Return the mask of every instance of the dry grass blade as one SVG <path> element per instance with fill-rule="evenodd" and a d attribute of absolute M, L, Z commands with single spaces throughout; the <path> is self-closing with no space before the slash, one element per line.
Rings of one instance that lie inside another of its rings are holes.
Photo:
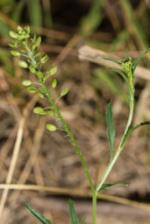
<path fill-rule="evenodd" d="M 19 122 L 19 124 L 16 140 L 14 148 L 11 162 L 8 173 L 6 180 L 6 183 L 9 184 L 11 183 L 13 176 L 15 170 L 16 164 L 20 150 L 20 148 L 23 136 L 23 132 L 25 123 L 25 117 L 22 117 Z M 4 191 L 3 191 L 0 203 L 0 217 L 2 216 L 4 207 L 6 202 L 9 189 L 4 189 Z"/>
<path fill-rule="evenodd" d="M 4 161 L 5 161 L 8 155 L 9 151 L 11 147 L 14 143 L 15 138 L 16 134 L 16 130 L 17 132 L 16 127 L 16 125 L 13 130 L 12 130 L 10 135 L 8 139 L 5 144 L 1 147 L 0 156 L 1 160 L 0 161 L 0 169 L 2 169 L 4 165 Z"/>
<path fill-rule="evenodd" d="M 24 167 L 23 171 L 22 171 L 18 181 L 18 185 L 20 183 L 24 184 L 27 180 L 27 179 L 30 174 L 31 170 L 35 164 L 37 159 L 37 157 L 41 147 L 41 143 L 43 136 L 45 128 L 45 123 L 46 121 L 42 119 L 39 122 L 38 126 L 35 132 L 33 143 L 32 147 L 31 145 L 32 150 L 30 156 L 30 157 L 26 163 L 25 167 Z M 15 201 L 18 195 L 18 192 L 14 192 L 14 193 L 11 198 L 11 200 Z"/>
<path fill-rule="evenodd" d="M 36 96 L 32 98 L 32 99 L 28 104 L 24 110 L 24 112 L 22 116 L 19 121 L 18 128 L 18 130 L 14 147 L 11 161 L 6 180 L 6 184 L 10 184 L 12 181 L 14 173 L 16 167 L 17 161 L 21 147 L 21 143 L 23 138 L 23 134 L 26 122 L 26 120 L 33 106 L 37 99 L 37 96 Z M 3 213 L 3 211 L 7 198 L 9 190 L 10 189 L 4 189 L 4 192 L 3 190 L 2 195 L 0 203 L 0 217 L 2 217 Z"/>
<path fill-rule="evenodd" d="M 83 190 L 65 188 L 57 187 L 51 187 L 35 185 L 11 184 L 0 184 L 0 189 L 17 190 L 19 190 L 24 191 L 22 190 L 31 191 L 47 192 L 50 193 L 52 195 L 67 195 L 72 197 L 89 198 L 92 196 L 90 192 L 83 189 Z M 150 207 L 148 204 L 136 202 L 131 200 L 115 196 L 104 194 L 99 194 L 98 197 L 98 199 L 102 199 L 108 201 L 117 203 L 133 207 L 140 209 L 144 209 L 145 210 L 150 211 Z"/>

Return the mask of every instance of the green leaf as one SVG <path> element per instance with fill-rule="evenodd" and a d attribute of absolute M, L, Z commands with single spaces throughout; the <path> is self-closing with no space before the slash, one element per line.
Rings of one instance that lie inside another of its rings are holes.
<path fill-rule="evenodd" d="M 136 130 L 138 128 L 146 125 L 150 125 L 150 120 L 149 120 L 142 122 L 136 125 L 132 128 L 132 131 Z"/>
<path fill-rule="evenodd" d="M 107 106 L 106 111 L 106 116 L 107 132 L 109 144 L 110 160 L 113 158 L 114 153 L 114 149 L 115 133 L 115 127 L 113 118 L 112 107 L 111 103 L 110 102 Z"/>
<path fill-rule="evenodd" d="M 75 203 L 71 200 L 69 200 L 68 204 L 69 202 L 69 208 L 70 220 L 71 222 L 69 223 L 74 224 L 80 224 L 79 219 L 76 212 L 74 204 Z"/>
<path fill-rule="evenodd" d="M 49 123 L 49 124 L 46 125 L 47 130 L 51 132 L 53 132 L 57 130 L 57 127 L 54 125 Z"/>
<path fill-rule="evenodd" d="M 124 145 L 126 141 L 128 137 L 129 138 L 134 131 L 139 128 L 143 126 L 150 125 L 150 121 L 148 120 L 149 121 L 145 121 L 138 124 L 132 127 L 132 126 L 129 128 L 126 134 L 125 141 L 123 141 L 121 146 L 125 146 Z"/>
<path fill-rule="evenodd" d="M 102 21 L 103 15 L 102 10 L 104 6 L 105 2 L 105 0 L 93 0 L 92 3 L 93 4 L 90 10 L 86 16 L 81 20 L 80 29 L 80 33 L 84 35 L 89 35 L 93 33 L 101 23 Z"/>
<path fill-rule="evenodd" d="M 12 18 L 15 22 L 19 24 L 22 14 L 26 1 L 27 0 L 23 0 L 21 1 L 16 4 L 15 5 L 12 16 Z"/>
<path fill-rule="evenodd" d="M 42 9 L 41 5 L 40 0 L 34 0 L 30 1 L 27 1 L 29 10 L 30 21 L 31 21 L 32 26 L 37 27 L 41 27 L 42 25 Z"/>
<path fill-rule="evenodd" d="M 101 188 L 100 187 L 100 191 L 108 190 L 110 188 L 114 186 L 118 186 L 116 185 L 121 186 L 125 187 L 129 185 L 128 184 L 119 182 L 115 183 L 107 183 L 103 184 Z"/>
<path fill-rule="evenodd" d="M 37 210 L 33 209 L 31 205 L 27 204 L 25 204 L 25 208 L 26 207 L 28 211 L 30 211 L 32 215 L 40 221 L 40 223 L 45 224 L 52 224 L 52 222 L 45 217 L 39 212 Z"/>
<path fill-rule="evenodd" d="M 33 111 L 35 114 L 44 115 L 48 114 L 47 113 L 44 109 L 45 108 L 39 107 L 35 107 Z"/>
<path fill-rule="evenodd" d="M 68 94 L 69 90 L 67 87 L 63 89 L 62 88 L 60 95 L 60 97 L 62 97 Z"/>

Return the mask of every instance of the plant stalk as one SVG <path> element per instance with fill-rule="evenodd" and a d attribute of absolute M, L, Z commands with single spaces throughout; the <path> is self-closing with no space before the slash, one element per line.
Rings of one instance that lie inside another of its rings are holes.
<path fill-rule="evenodd" d="M 109 165 L 106 170 L 103 176 L 102 177 L 102 178 L 96 189 L 97 192 L 101 190 L 101 188 L 106 181 L 111 171 L 119 157 L 124 148 L 126 140 L 128 136 L 127 134 L 130 128 L 132 122 L 134 109 L 134 94 L 135 93 L 131 94 L 130 99 L 130 104 L 129 109 L 130 107 L 129 115 L 126 127 L 125 128 L 124 132 L 119 145 L 117 150 L 113 158 L 110 162 Z"/>
<path fill-rule="evenodd" d="M 92 223 L 95 224 L 96 224 L 97 210 L 97 192 L 95 189 L 92 193 Z"/>
<path fill-rule="evenodd" d="M 46 93 L 46 96 L 48 101 L 52 107 L 54 111 L 55 115 L 60 122 L 65 133 L 66 133 L 70 143 L 73 147 L 77 156 L 79 157 L 81 164 L 84 170 L 85 175 L 88 181 L 90 188 L 93 193 L 94 189 L 93 179 L 90 173 L 89 168 L 87 162 L 75 137 L 71 130 L 70 126 L 68 124 L 64 119 L 59 108 L 56 104 L 54 100 L 53 100 L 51 95 L 49 91 L 45 85 L 42 85 L 42 88 L 44 88 Z"/>

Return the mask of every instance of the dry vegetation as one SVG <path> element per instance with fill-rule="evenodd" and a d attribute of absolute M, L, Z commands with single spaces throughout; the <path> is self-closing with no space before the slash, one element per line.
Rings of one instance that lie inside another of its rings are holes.
<path fill-rule="evenodd" d="M 0 168 L 1 172 L 0 179 L 0 190 L 1 194 L 0 209 L 1 224 L 35 223 L 34 218 L 29 215 L 22 204 L 27 201 L 57 223 L 68 223 L 67 209 L 67 199 L 72 196 L 76 202 L 79 214 L 84 217 L 86 221 L 90 224 L 90 197 L 87 182 L 78 159 L 71 149 L 65 135 L 60 132 L 50 133 L 45 129 L 46 122 L 51 121 L 49 117 L 40 117 L 33 114 L 34 106 L 43 105 L 43 101 L 38 96 L 29 94 L 21 84 L 24 76 L 28 77 L 27 73 L 18 67 L 17 62 L 10 55 L 8 44 L 8 30 L 14 28 L 19 24 L 30 24 L 43 38 L 42 50 L 50 56 L 50 62 L 58 65 L 58 78 L 60 87 L 68 86 L 71 90 L 67 96 L 60 100 L 59 105 L 65 118 L 70 124 L 87 159 L 92 174 L 97 181 L 106 166 L 108 160 L 105 118 L 104 116 L 106 105 L 111 99 L 117 128 L 117 142 L 126 122 L 128 110 L 126 96 L 126 87 L 120 78 L 114 75 L 115 73 L 105 61 L 101 61 L 101 52 L 110 57 L 121 58 L 130 55 L 134 57 L 138 56 L 149 47 L 150 35 L 149 26 L 150 4 L 148 0 L 135 1 L 109 0 L 102 1 L 101 5 L 96 1 L 76 1 L 75 5 L 66 1 L 52 1 L 52 9 L 48 1 L 42 0 L 40 5 L 35 1 L 36 11 L 32 5 L 30 10 L 28 4 L 19 7 L 17 1 L 7 0 L 0 4 L 0 64 Z M 102 196 L 103 201 L 98 204 L 98 223 L 131 224 L 148 224 L 150 217 L 149 213 L 150 209 L 148 202 L 150 198 L 149 180 L 150 170 L 150 127 L 143 127 L 135 132 L 109 178 L 113 182 L 118 181 L 128 183 L 128 187 L 113 187 Z M 150 118 L 150 76 L 149 55 L 146 55 L 140 66 L 136 79 L 136 108 L 134 116 L 134 124 Z M 82 62 L 79 58 L 79 47 L 84 44 L 92 46 L 98 50 L 95 57 L 87 53 Z M 96 2 L 93 8 L 91 2 Z M 77 12 L 78 18 L 75 14 L 74 8 Z"/>

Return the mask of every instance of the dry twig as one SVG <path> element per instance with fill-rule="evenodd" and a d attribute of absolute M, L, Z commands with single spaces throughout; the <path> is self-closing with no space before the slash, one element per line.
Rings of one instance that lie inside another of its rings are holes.
<path fill-rule="evenodd" d="M 74 197 L 87 198 L 91 198 L 91 194 L 89 191 L 83 190 L 65 188 L 55 187 L 51 187 L 35 185 L 25 185 L 7 184 L 0 184 L 0 189 L 19 190 L 33 191 L 46 192 L 51 194 L 52 195 L 66 195 Z M 150 211 L 150 206 L 147 204 L 137 202 L 127 199 L 119 197 L 106 194 L 99 194 L 98 197 L 98 199 L 100 199 L 104 200 L 121 204 L 126 205 L 133 207 Z"/>
<path fill-rule="evenodd" d="M 89 61 L 103 66 L 106 67 L 117 70 L 121 70 L 121 66 L 112 60 L 116 60 L 120 59 L 113 54 L 104 52 L 105 51 L 95 49 L 91 47 L 87 46 L 83 46 L 79 48 L 79 59 Z M 139 66 L 137 66 L 135 73 L 135 74 L 138 78 L 147 79 L 145 80 L 150 80 L 150 70 L 146 68 Z"/>

